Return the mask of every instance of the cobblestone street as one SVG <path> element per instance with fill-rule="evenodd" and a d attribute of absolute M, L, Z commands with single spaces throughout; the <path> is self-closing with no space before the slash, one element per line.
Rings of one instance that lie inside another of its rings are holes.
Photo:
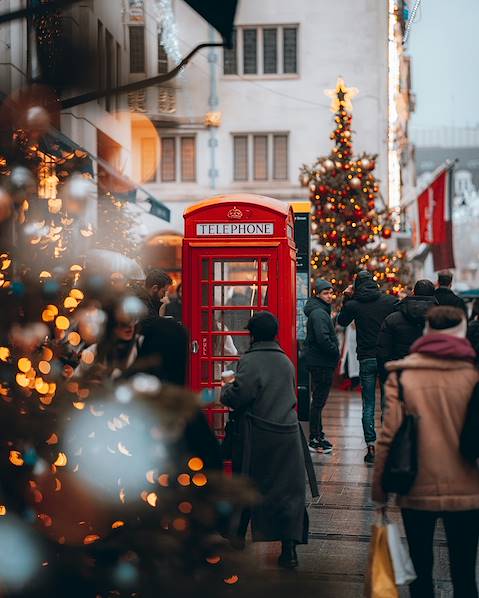
<path fill-rule="evenodd" d="M 267 592 L 276 595 L 302 597 L 317 595 L 323 598 L 358 598 L 362 596 L 368 557 L 370 530 L 374 517 L 374 507 L 369 495 L 373 468 L 365 465 L 363 459 L 365 451 L 361 424 L 361 402 L 359 393 L 335 393 L 330 398 L 324 412 L 325 433 L 334 446 L 333 454 L 313 456 L 320 490 L 319 503 L 309 506 L 310 526 L 310 543 L 298 549 L 301 566 L 294 572 L 279 571 L 275 565 L 279 546 L 266 544 L 250 545 L 249 549 L 263 574 L 253 593 L 259 597 Z M 438 527 L 435 539 L 435 576 L 437 580 L 436 593 L 437 598 L 452 598 L 447 561 L 447 550 L 442 528 Z M 389 513 L 392 520 L 400 521 L 399 511 L 394 507 Z M 406 589 L 400 592 L 401 598 L 409 595 Z"/>

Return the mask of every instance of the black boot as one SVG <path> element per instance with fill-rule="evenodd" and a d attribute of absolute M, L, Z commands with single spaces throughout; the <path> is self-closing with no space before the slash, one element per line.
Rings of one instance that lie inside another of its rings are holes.
<path fill-rule="evenodd" d="M 282 543 L 282 550 L 280 555 L 278 559 L 278 565 L 283 568 L 292 569 L 298 566 L 298 559 L 296 551 L 296 542 L 289 540 L 283 540 Z"/>

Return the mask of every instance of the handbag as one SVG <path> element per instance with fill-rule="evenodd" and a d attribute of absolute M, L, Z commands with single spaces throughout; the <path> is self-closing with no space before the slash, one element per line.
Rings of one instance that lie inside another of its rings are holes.
<path fill-rule="evenodd" d="M 460 450 L 462 455 L 469 461 L 473 462 L 479 459 L 479 383 L 477 383 L 473 391 L 472 396 L 467 409 L 466 417 L 460 440 Z"/>
<path fill-rule="evenodd" d="M 394 570 L 388 542 L 387 526 L 383 517 L 373 525 L 369 556 L 368 569 L 364 591 L 365 598 L 399 598 L 399 593 L 396 584 Z"/>
<path fill-rule="evenodd" d="M 396 493 L 402 495 L 407 494 L 412 487 L 417 476 L 418 464 L 418 417 L 408 411 L 407 406 L 404 400 L 404 393 L 402 384 L 400 379 L 401 371 L 397 371 L 397 375 L 399 399 L 403 406 L 405 413 L 404 419 L 394 438 L 386 461 L 382 478 L 382 487 L 385 493 Z"/>

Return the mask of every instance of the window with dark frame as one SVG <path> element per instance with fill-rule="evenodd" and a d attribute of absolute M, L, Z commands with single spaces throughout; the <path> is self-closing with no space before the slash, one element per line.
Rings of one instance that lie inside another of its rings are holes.
<path fill-rule="evenodd" d="M 232 48 L 230 49 L 225 48 L 223 56 L 223 71 L 225 75 L 238 75 L 237 50 L 237 32 L 238 31 L 234 30 L 232 40 Z"/>
<path fill-rule="evenodd" d="M 233 32 L 233 49 L 223 49 L 223 75 L 298 75 L 298 27 L 294 25 L 279 25 L 274 27 L 269 26 L 261 27 L 240 27 Z"/>
<path fill-rule="evenodd" d="M 145 73 L 145 34 L 144 26 L 136 25 L 131 25 L 129 28 L 130 56 L 130 73 Z"/>
<path fill-rule="evenodd" d="M 286 74 L 295 74 L 298 72 L 297 63 L 297 27 L 285 27 L 283 30 L 283 72 Z"/>
<path fill-rule="evenodd" d="M 176 182 L 176 137 L 161 137 L 161 167 L 160 169 L 162 182 Z"/>
<path fill-rule="evenodd" d="M 248 136 L 244 135 L 235 135 L 233 139 L 234 151 L 234 170 L 233 177 L 235 181 L 248 181 Z"/>
<path fill-rule="evenodd" d="M 257 29 L 243 29 L 243 74 L 257 74 Z"/>
<path fill-rule="evenodd" d="M 265 28 L 263 31 L 263 74 L 276 74 L 278 71 L 277 48 L 277 28 Z"/>
<path fill-rule="evenodd" d="M 158 55 L 158 74 L 166 74 L 168 71 L 168 56 L 166 51 L 162 42 L 162 31 L 160 30 L 157 35 Z"/>

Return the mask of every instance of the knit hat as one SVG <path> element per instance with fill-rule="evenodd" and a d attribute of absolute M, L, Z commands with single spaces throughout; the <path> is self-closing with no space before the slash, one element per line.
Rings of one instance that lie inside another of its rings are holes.
<path fill-rule="evenodd" d="M 333 289 L 333 285 L 331 283 L 324 279 L 320 278 L 316 279 L 316 290 L 318 294 L 325 290 L 329 289 Z"/>
<path fill-rule="evenodd" d="M 369 271 L 365 270 L 360 270 L 356 276 L 354 285 L 356 288 L 366 281 L 373 280 L 373 276 L 372 275 Z"/>
<path fill-rule="evenodd" d="M 278 322 L 275 316 L 271 313 L 267 311 L 263 311 L 257 313 L 250 318 L 246 327 L 256 341 L 273 341 L 278 332 Z"/>
<path fill-rule="evenodd" d="M 458 338 L 466 338 L 467 330 L 467 322 L 463 310 L 449 306 L 439 306 L 431 308 L 427 316 L 427 321 L 424 334 L 444 334 Z"/>

